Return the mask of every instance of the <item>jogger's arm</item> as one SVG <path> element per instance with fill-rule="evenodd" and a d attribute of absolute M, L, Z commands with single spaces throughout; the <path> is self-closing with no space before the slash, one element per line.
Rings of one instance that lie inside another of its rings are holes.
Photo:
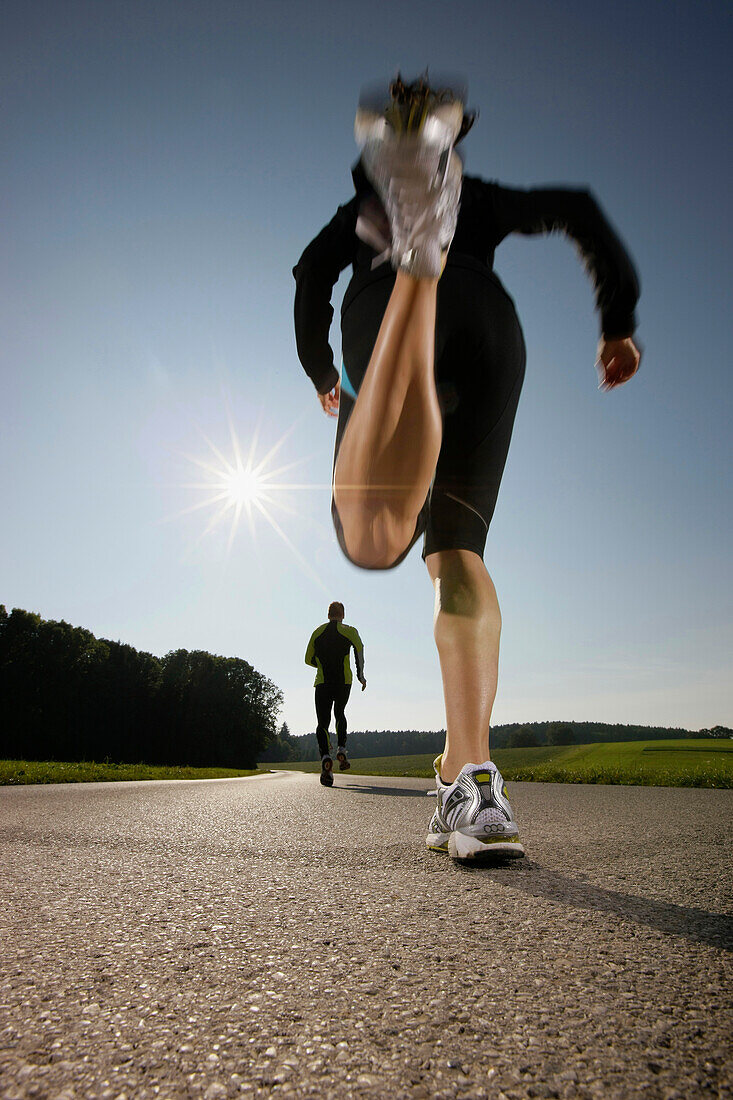
<path fill-rule="evenodd" d="M 318 667 L 318 663 L 315 657 L 314 648 L 316 638 L 323 628 L 319 627 L 312 634 L 307 647 L 305 655 L 305 663 L 314 667 Z"/>
<path fill-rule="evenodd" d="M 356 241 L 355 230 L 357 214 L 357 201 L 355 197 L 351 202 L 339 208 L 336 215 L 308 246 L 303 253 L 293 271 L 296 282 L 295 309 L 295 330 L 298 355 L 303 366 L 320 395 L 332 392 L 339 380 L 329 340 L 330 327 L 333 317 L 331 294 L 342 270 L 352 262 Z"/>
<path fill-rule="evenodd" d="M 364 649 L 363 644 L 358 632 L 355 628 L 351 628 L 353 636 L 352 641 L 355 657 L 357 678 L 362 686 L 363 691 L 366 686 L 366 680 L 364 674 Z"/>
<path fill-rule="evenodd" d="M 607 339 L 622 339 L 632 335 L 636 328 L 635 310 L 640 291 L 638 277 L 628 252 L 593 195 L 587 190 L 541 188 L 526 190 L 508 188 L 492 184 L 484 184 L 484 200 L 487 205 L 487 213 L 494 219 L 499 241 L 512 232 L 527 234 L 562 232 L 573 240 L 593 281 L 602 334 Z"/>

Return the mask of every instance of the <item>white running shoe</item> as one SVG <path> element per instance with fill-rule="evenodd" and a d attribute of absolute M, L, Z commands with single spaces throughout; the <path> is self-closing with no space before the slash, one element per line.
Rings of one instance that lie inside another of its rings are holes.
<path fill-rule="evenodd" d="M 367 201 L 362 204 L 356 224 L 356 235 L 378 253 L 372 262 L 372 270 L 390 259 L 395 270 L 402 270 L 414 277 L 438 278 L 442 273 L 447 253 L 457 226 L 462 179 L 462 165 L 457 155 L 452 153 L 443 188 L 428 192 L 422 184 L 397 176 L 389 180 L 382 192 L 382 201 L 388 213 L 386 217 L 383 207 L 373 198 L 373 206 Z"/>
<path fill-rule="evenodd" d="M 390 181 L 383 198 L 391 229 L 391 261 L 393 267 L 415 278 L 439 278 L 442 272 L 446 255 L 456 230 L 462 181 L 462 165 L 458 156 L 451 152 L 443 182 L 439 188 L 426 190 L 422 184 L 407 177 L 394 176 Z"/>
<path fill-rule="evenodd" d="M 426 840 L 426 846 L 431 850 L 447 852 L 450 835 L 450 831 L 439 814 L 441 791 L 445 790 L 449 785 L 444 783 L 440 775 L 440 768 L 442 764 L 442 754 L 435 758 L 433 766 L 435 774 L 436 789 L 427 791 L 428 795 L 438 798 L 437 808 L 429 824 L 429 830 Z"/>
<path fill-rule="evenodd" d="M 358 106 L 354 129 L 356 142 L 363 149 L 374 150 L 384 148 L 386 158 L 397 153 L 399 141 L 415 137 L 416 160 L 413 168 L 427 174 L 428 182 L 440 183 L 436 177 L 441 153 L 447 158 L 447 153 L 453 146 L 461 130 L 464 113 L 464 104 L 458 96 L 449 93 L 442 99 L 425 87 L 424 91 L 401 101 L 393 97 L 378 106 Z"/>
<path fill-rule="evenodd" d="M 426 86 L 402 102 L 395 99 L 384 109 L 359 107 L 355 123 L 355 137 L 362 150 L 362 164 L 384 206 L 391 229 L 389 256 L 394 267 L 416 277 L 438 278 L 455 231 L 460 203 L 462 164 L 452 148 L 462 126 L 464 110 L 462 101 L 456 97 L 444 102 Z M 387 259 L 387 250 L 383 250 L 375 264 Z M 365 225 L 359 235 L 366 240 Z"/>
<path fill-rule="evenodd" d="M 342 746 L 338 746 L 336 757 L 341 771 L 348 770 L 351 768 L 351 764 L 348 758 L 346 748 Z"/>
<path fill-rule="evenodd" d="M 522 857 L 525 850 L 520 842 L 518 828 L 509 803 L 503 778 L 493 762 L 488 761 L 480 765 L 471 763 L 464 765 L 454 783 L 446 784 L 441 780 L 439 772 L 441 757 L 437 757 L 435 764 L 438 805 L 430 823 L 426 844 L 431 850 L 447 851 L 453 859 L 468 860 L 489 856 L 505 857 Z"/>

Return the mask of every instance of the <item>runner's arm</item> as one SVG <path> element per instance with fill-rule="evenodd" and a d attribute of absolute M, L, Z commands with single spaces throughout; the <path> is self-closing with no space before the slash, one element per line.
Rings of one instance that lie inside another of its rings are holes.
<path fill-rule="evenodd" d="M 318 667 L 318 663 L 314 652 L 316 636 L 321 632 L 322 628 L 318 627 L 312 634 L 307 647 L 305 655 L 305 663 L 314 667 Z"/>
<path fill-rule="evenodd" d="M 338 384 L 339 378 L 329 341 L 329 333 L 333 315 L 331 300 L 333 288 L 342 270 L 352 262 L 356 239 L 357 198 L 353 198 L 348 204 L 340 207 L 334 217 L 307 247 L 293 270 L 296 283 L 295 306 L 295 332 L 298 355 L 306 373 L 313 383 L 319 395 L 329 394 Z"/>
<path fill-rule="evenodd" d="M 358 632 L 355 628 L 351 627 L 350 630 L 351 639 L 355 655 L 356 671 L 357 678 L 362 685 L 362 690 L 366 685 L 366 680 L 364 674 L 364 649 L 363 644 Z"/>
<path fill-rule="evenodd" d="M 503 187 L 496 184 L 485 184 L 485 198 L 491 205 L 500 240 L 512 232 L 527 234 L 563 232 L 574 241 L 593 282 L 597 309 L 600 315 L 602 336 L 607 341 L 629 338 L 636 329 L 635 309 L 640 293 L 638 277 L 627 250 L 594 197 L 588 190 L 560 189 L 540 189 L 522 190 Z"/>

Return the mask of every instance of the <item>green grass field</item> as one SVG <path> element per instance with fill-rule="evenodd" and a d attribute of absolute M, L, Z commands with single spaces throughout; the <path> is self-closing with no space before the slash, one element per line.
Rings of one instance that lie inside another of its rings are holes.
<path fill-rule="evenodd" d="M 636 741 L 553 747 L 498 749 L 491 755 L 506 780 L 524 781 L 729 788 L 733 787 L 733 741 L 706 739 L 684 739 L 665 741 Z M 433 756 L 423 755 L 352 759 L 352 774 L 433 778 Z M 291 769 L 315 773 L 321 769 L 318 762 L 271 764 L 274 769 Z"/>
<path fill-rule="evenodd" d="M 493 758 L 506 780 L 556 782 L 733 788 L 733 741 L 705 739 L 684 739 L 665 741 L 638 741 L 567 746 L 495 750 Z M 230 778 L 257 774 L 257 770 L 169 767 L 87 762 L 10 761 L 0 761 L 0 785 L 158 780 Z M 351 774 L 433 778 L 432 754 L 423 755 L 362 758 L 353 758 Z M 321 764 L 313 762 L 260 765 L 260 774 L 273 768 L 318 773 Z"/>
<path fill-rule="evenodd" d="M 157 766 L 86 762 L 63 762 L 6 760 L 0 762 L 0 785 L 128 781 L 230 778 L 257 774 L 257 770 L 239 770 L 215 768 L 163 767 Z"/>

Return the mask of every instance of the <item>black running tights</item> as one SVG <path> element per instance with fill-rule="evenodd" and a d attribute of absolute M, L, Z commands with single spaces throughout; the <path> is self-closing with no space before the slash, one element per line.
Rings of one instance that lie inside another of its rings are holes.
<path fill-rule="evenodd" d="M 347 725 L 344 709 L 349 697 L 351 689 L 351 684 L 338 683 L 322 683 L 315 686 L 315 703 L 317 719 L 316 735 L 321 756 L 330 754 L 330 743 L 328 734 L 331 718 L 332 708 L 335 719 L 338 747 L 342 748 L 346 746 Z"/>

